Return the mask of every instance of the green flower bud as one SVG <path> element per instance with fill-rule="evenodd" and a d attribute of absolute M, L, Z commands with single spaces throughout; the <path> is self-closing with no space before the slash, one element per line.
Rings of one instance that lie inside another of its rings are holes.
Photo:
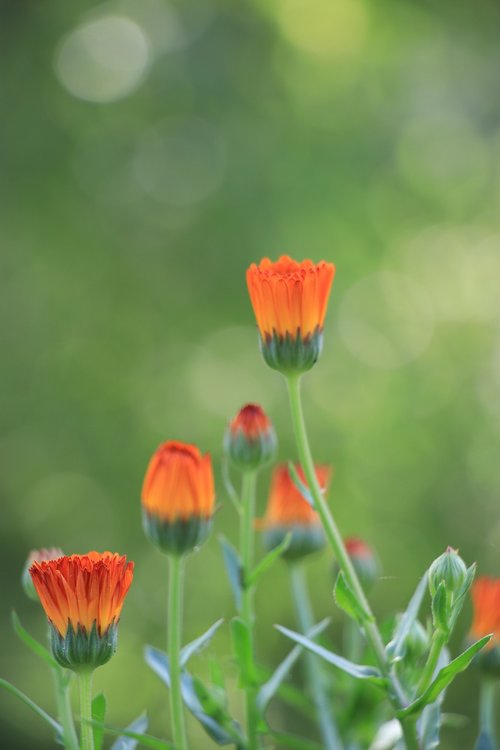
<path fill-rule="evenodd" d="M 441 583 L 443 583 L 446 594 L 451 595 L 453 597 L 459 594 L 466 580 L 467 574 L 467 568 L 464 562 L 459 555 L 458 551 L 449 546 L 446 551 L 431 564 L 429 571 L 429 587 L 432 598 L 434 597 Z"/>
<path fill-rule="evenodd" d="M 272 462 L 275 457 L 277 449 L 277 437 L 271 422 L 262 408 L 256 404 L 248 404 L 242 408 L 228 426 L 224 438 L 224 449 L 233 465 L 242 471 L 259 469 Z"/>

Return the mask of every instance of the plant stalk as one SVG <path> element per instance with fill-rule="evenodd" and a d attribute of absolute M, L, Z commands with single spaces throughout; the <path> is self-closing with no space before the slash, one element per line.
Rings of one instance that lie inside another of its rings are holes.
<path fill-rule="evenodd" d="M 246 582 L 253 565 L 254 527 L 256 480 L 256 471 L 248 471 L 243 474 L 241 500 L 240 531 L 240 556 L 243 569 L 243 580 L 241 608 L 240 614 L 249 634 L 251 651 L 254 656 L 254 633 L 253 586 L 248 586 Z M 257 750 L 259 743 L 258 729 L 259 717 L 256 704 L 256 688 L 248 685 L 245 690 L 247 734 L 248 740 L 248 750 Z"/>
<path fill-rule="evenodd" d="M 52 671 L 54 683 L 58 718 L 63 730 L 63 742 L 66 750 L 79 750 L 79 742 L 74 723 L 71 704 L 70 685 L 71 675 L 67 674 L 67 670 L 64 670 L 60 667 L 54 667 Z"/>
<path fill-rule="evenodd" d="M 431 683 L 438 663 L 441 652 L 447 640 L 446 634 L 439 630 L 436 630 L 433 634 L 428 658 L 423 670 L 417 690 L 417 696 L 422 695 Z"/>
<path fill-rule="evenodd" d="M 187 750 L 187 743 L 184 712 L 181 688 L 181 669 L 180 660 L 182 615 L 183 557 L 175 555 L 169 555 L 169 581 L 168 604 L 168 652 L 170 672 L 170 705 L 172 732 L 176 750 Z"/>
<path fill-rule="evenodd" d="M 78 672 L 80 703 L 81 734 L 80 741 L 81 750 L 94 750 L 92 719 L 92 688 L 93 670 L 89 669 L 85 669 Z"/>
<path fill-rule="evenodd" d="M 343 750 L 343 745 L 339 735 L 331 709 L 326 688 L 323 666 L 319 657 L 307 651 L 304 655 L 306 666 L 306 678 L 315 707 L 323 746 L 325 750 Z M 304 566 L 300 563 L 290 564 L 290 575 L 293 595 L 298 623 L 301 631 L 305 634 L 314 626 L 314 619 L 310 599 L 308 593 Z"/>
<path fill-rule="evenodd" d="M 320 517 L 325 533 L 339 566 L 343 573 L 347 582 L 365 615 L 363 627 L 366 636 L 371 645 L 382 673 L 390 685 L 389 698 L 396 712 L 405 705 L 404 696 L 398 681 L 391 672 L 387 659 L 383 642 L 372 611 L 343 542 L 342 537 L 324 497 L 316 475 L 313 458 L 308 438 L 301 398 L 301 377 L 297 375 L 290 375 L 286 377 L 292 420 L 299 458 L 308 486 L 314 501 L 314 507 Z M 401 725 L 407 750 L 419 750 L 419 746 L 414 723 L 403 719 Z"/>

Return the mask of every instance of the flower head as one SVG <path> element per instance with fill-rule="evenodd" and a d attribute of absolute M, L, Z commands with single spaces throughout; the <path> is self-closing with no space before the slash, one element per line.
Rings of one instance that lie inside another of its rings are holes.
<path fill-rule="evenodd" d="M 206 537 L 210 529 L 214 506 L 215 495 L 212 465 L 209 454 L 202 455 L 197 447 L 177 441 L 167 441 L 160 446 L 151 459 L 145 475 L 142 491 L 142 501 L 144 528 L 149 538 L 165 552 L 181 555 L 199 545 Z"/>
<path fill-rule="evenodd" d="M 380 563 L 373 549 L 363 540 L 357 537 L 351 537 L 345 540 L 345 546 L 357 574 L 365 590 L 369 590 L 374 584 L 380 574 Z"/>
<path fill-rule="evenodd" d="M 285 255 L 274 263 L 265 257 L 258 265 L 252 264 L 247 271 L 247 284 L 260 335 L 261 350 L 266 361 L 272 368 L 287 373 L 301 373 L 311 368 L 318 358 L 322 347 L 323 327 L 331 288 L 335 272 L 335 265 L 322 261 L 316 264 L 309 260 L 298 262 Z"/>
<path fill-rule="evenodd" d="M 306 499 L 302 495 L 290 475 L 288 466 L 283 464 L 277 467 L 273 473 L 268 503 L 265 515 L 260 525 L 264 533 L 264 545 L 269 549 L 276 547 L 287 535 L 291 534 L 290 544 L 282 556 L 286 559 L 296 559 L 302 557 L 323 547 L 324 543 L 324 534 L 319 516 Z M 321 487 L 326 489 L 332 472 L 328 466 L 316 466 L 316 475 Z M 297 465 L 296 470 L 302 482 L 306 484 L 304 475 L 301 468 Z"/>
<path fill-rule="evenodd" d="M 473 606 L 473 619 L 469 633 L 469 640 L 475 641 L 489 634 L 493 634 L 492 638 L 483 650 L 476 656 L 476 663 L 484 672 L 493 676 L 500 677 L 500 579 L 481 576 L 472 584 L 471 595 Z"/>
<path fill-rule="evenodd" d="M 270 462 L 274 457 L 277 447 L 277 438 L 272 423 L 262 408 L 256 404 L 248 404 L 243 407 L 229 424 L 224 437 L 224 449 L 235 466 L 243 471 L 261 468 Z"/>
<path fill-rule="evenodd" d="M 34 562 L 41 562 L 56 559 L 62 557 L 65 553 L 59 548 L 54 547 L 52 548 L 43 548 L 36 550 L 31 550 L 25 564 L 22 575 L 22 583 L 24 590 L 28 597 L 35 601 L 39 601 L 38 595 L 34 587 L 30 573 L 30 569 Z"/>
<path fill-rule="evenodd" d="M 90 666 L 97 667 L 110 659 L 116 649 L 117 627 L 125 597 L 132 582 L 134 565 L 119 554 L 90 552 L 85 555 L 64 556 L 48 561 L 34 562 L 30 569 L 33 583 L 51 626 L 52 648 L 55 658 L 62 666 L 76 670 Z"/>

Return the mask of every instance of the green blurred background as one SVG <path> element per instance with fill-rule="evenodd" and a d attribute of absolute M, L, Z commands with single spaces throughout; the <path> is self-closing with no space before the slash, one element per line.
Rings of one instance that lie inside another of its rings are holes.
<path fill-rule="evenodd" d="M 66 552 L 115 549 L 136 560 L 136 577 L 123 612 L 118 655 L 96 675 L 96 686 L 108 692 L 111 721 L 122 726 L 148 707 L 152 732 L 169 737 L 165 690 L 142 662 L 143 642 L 164 646 L 166 560 L 145 541 L 140 525 L 139 492 L 147 460 L 159 442 L 170 437 L 191 441 L 212 452 L 218 473 L 225 421 L 247 400 L 260 401 L 277 424 L 281 459 L 295 458 L 283 383 L 261 361 L 243 274 L 250 261 L 282 253 L 335 261 L 337 269 L 321 362 L 307 379 L 305 401 L 316 458 L 337 467 L 331 500 L 343 532 L 360 534 L 376 547 L 385 569 L 372 600 L 382 618 L 404 604 L 427 564 L 450 543 L 485 573 L 500 574 L 500 539 L 498 450 L 500 434 L 500 98 L 500 6 L 491 0 L 446 3 L 351 0 L 112 0 L 106 3 L 4 0 L 0 8 L 2 143 L 0 454 L 2 601 L 1 673 L 52 710 L 44 669 L 16 639 L 9 626 L 10 608 L 15 607 L 25 625 L 43 637 L 44 619 L 18 587 L 23 562 L 30 548 L 59 544 Z M 229 619 L 233 611 L 217 541 L 217 531 L 236 537 L 235 515 L 219 480 L 216 533 L 188 565 L 185 640 L 196 636 L 221 615 Z M 273 666 L 289 647 L 271 625 L 294 623 L 285 570 L 280 564 L 266 577 L 258 593 L 259 658 Z M 0 696 L 2 748 L 53 747 L 51 734 L 24 706 L 5 693 Z M 446 708 L 473 718 L 460 732 L 445 731 L 443 748 L 471 748 L 475 730 L 477 676 L 459 677 L 447 696 Z M 327 552 L 309 564 L 317 618 L 333 613 L 332 638 L 338 641 L 341 617 L 332 610 L 330 558 Z M 235 713 L 242 714 L 225 626 L 212 644 L 227 666 Z M 193 750 L 213 746 L 193 722 L 189 724 Z M 275 726 L 290 726 L 290 713 L 277 703 L 270 715 Z M 452 647 L 458 650 L 471 618 L 466 611 Z M 265 506 L 268 474 L 259 483 L 259 505 Z M 207 653 L 192 664 L 201 675 L 207 670 Z M 314 737 L 314 728 L 298 723 L 299 732 Z"/>

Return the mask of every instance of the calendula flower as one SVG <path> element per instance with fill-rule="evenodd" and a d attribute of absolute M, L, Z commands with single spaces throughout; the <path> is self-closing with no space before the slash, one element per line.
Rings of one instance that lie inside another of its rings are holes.
<path fill-rule="evenodd" d="M 324 534 L 319 516 L 304 497 L 296 486 L 289 472 L 288 466 L 284 464 L 277 467 L 273 472 L 268 503 L 265 515 L 259 525 L 264 533 L 263 537 L 265 548 L 271 549 L 279 545 L 288 534 L 290 534 L 290 543 L 287 550 L 283 554 L 284 559 L 295 560 L 324 547 Z M 317 466 L 315 470 L 318 481 L 322 488 L 326 489 L 332 472 L 328 466 Z M 302 483 L 307 486 L 301 467 L 296 466 L 297 473 Z"/>
<path fill-rule="evenodd" d="M 261 406 L 254 404 L 248 404 L 243 407 L 229 424 L 224 437 L 224 448 L 231 461 L 235 466 L 243 471 L 261 468 L 272 461 L 276 453 L 277 447 L 277 438 L 273 425 Z"/>
<path fill-rule="evenodd" d="M 484 674 L 496 678 L 500 678 L 500 579 L 481 576 L 472 584 L 471 593 L 473 608 L 473 619 L 469 633 L 468 640 L 474 642 L 487 635 L 492 634 L 491 639 L 475 658 L 475 662 Z"/>
<path fill-rule="evenodd" d="M 373 549 L 363 540 L 357 537 L 352 537 L 345 540 L 345 546 L 359 579 L 365 590 L 369 590 L 374 584 L 380 574 L 380 563 Z"/>
<path fill-rule="evenodd" d="M 54 657 L 62 666 L 76 671 L 97 667 L 107 662 L 115 652 L 117 641 L 117 628 L 124 600 L 132 581 L 134 564 L 122 556 L 108 552 L 100 553 L 92 551 L 85 555 L 64 556 L 48 561 L 34 562 L 30 569 L 34 586 L 51 625 L 51 643 Z"/>
<path fill-rule="evenodd" d="M 38 594 L 36 593 L 30 573 L 30 569 L 34 562 L 41 562 L 56 559 L 62 557 L 65 553 L 59 548 L 53 547 L 51 548 L 43 548 L 36 550 L 31 550 L 25 564 L 22 575 L 22 582 L 23 588 L 28 597 L 35 601 L 39 601 Z"/>
<path fill-rule="evenodd" d="M 211 459 L 209 454 L 202 455 L 197 447 L 177 441 L 167 441 L 160 446 L 151 459 L 145 475 L 142 491 L 142 503 L 144 528 L 147 535 L 162 551 L 173 554 L 183 554 L 200 545 L 207 537 L 211 527 L 215 499 L 214 480 Z"/>
<path fill-rule="evenodd" d="M 286 374 L 305 372 L 311 368 L 317 360 L 322 349 L 323 331 L 329 296 L 335 273 L 335 265 L 322 261 L 316 264 L 309 260 L 298 262 L 283 254 L 275 264 L 265 257 L 258 265 L 252 264 L 247 271 L 247 284 L 259 331 L 261 349 L 265 360 L 269 366 Z"/>

